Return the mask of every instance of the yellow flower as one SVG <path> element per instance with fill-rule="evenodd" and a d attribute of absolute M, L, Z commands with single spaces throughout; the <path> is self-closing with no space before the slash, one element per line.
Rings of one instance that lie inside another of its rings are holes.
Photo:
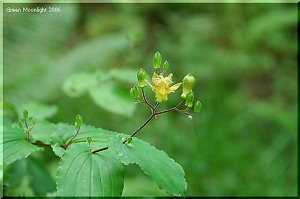
<path fill-rule="evenodd" d="M 156 95 L 156 102 L 160 103 L 163 101 L 167 101 L 168 99 L 168 94 L 172 93 L 179 88 L 182 83 L 178 83 L 172 86 L 170 85 L 173 83 L 172 78 L 173 74 L 172 73 L 167 76 L 168 77 L 163 77 L 163 75 L 162 74 L 158 75 L 159 74 L 154 73 L 152 77 L 152 81 L 153 85 L 149 82 L 146 80 L 147 83 L 150 87 L 155 93 Z"/>

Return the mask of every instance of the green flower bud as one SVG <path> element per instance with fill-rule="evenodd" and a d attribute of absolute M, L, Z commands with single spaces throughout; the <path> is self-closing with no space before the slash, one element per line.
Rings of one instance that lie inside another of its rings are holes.
<path fill-rule="evenodd" d="M 140 90 L 139 89 L 136 85 L 130 89 L 130 96 L 135 100 L 140 98 Z"/>
<path fill-rule="evenodd" d="M 183 93 L 181 94 L 181 98 L 185 99 L 186 98 L 186 94 L 193 89 L 193 88 L 195 82 L 195 78 L 191 75 L 190 74 L 186 75 L 183 79 L 183 83 L 182 81 L 183 87 Z"/>
<path fill-rule="evenodd" d="M 27 119 L 28 117 L 28 112 L 29 111 L 25 110 L 24 109 L 23 114 L 24 119 Z"/>
<path fill-rule="evenodd" d="M 193 116 L 188 116 L 188 117 L 191 121 L 193 118 Z"/>
<path fill-rule="evenodd" d="M 75 126 L 77 129 L 81 127 L 82 123 L 82 117 L 79 115 L 77 115 L 75 119 Z"/>
<path fill-rule="evenodd" d="M 34 118 L 33 117 L 31 121 L 33 126 L 36 124 L 36 119 Z"/>
<path fill-rule="evenodd" d="M 147 84 L 146 84 L 145 80 L 146 76 L 146 72 L 141 68 L 137 74 L 138 82 L 138 86 L 142 88 L 146 87 Z"/>
<path fill-rule="evenodd" d="M 194 106 L 194 111 L 196 114 L 200 113 L 202 105 L 200 101 L 197 101 Z"/>
<path fill-rule="evenodd" d="M 163 65 L 163 68 L 165 71 L 168 70 L 169 66 L 169 62 L 167 61 L 165 61 Z"/>
<path fill-rule="evenodd" d="M 194 98 L 194 94 L 193 91 L 191 91 L 187 93 L 186 96 L 186 101 L 185 106 L 189 107 L 190 109 L 193 105 Z"/>
<path fill-rule="evenodd" d="M 86 139 L 89 145 L 92 141 L 92 138 L 91 137 L 87 137 Z"/>
<path fill-rule="evenodd" d="M 159 69 L 161 64 L 162 58 L 160 53 L 158 52 L 156 52 L 153 59 L 153 63 L 154 69 Z"/>
<path fill-rule="evenodd" d="M 22 129 L 23 129 L 23 123 L 20 119 L 18 122 L 18 126 Z"/>

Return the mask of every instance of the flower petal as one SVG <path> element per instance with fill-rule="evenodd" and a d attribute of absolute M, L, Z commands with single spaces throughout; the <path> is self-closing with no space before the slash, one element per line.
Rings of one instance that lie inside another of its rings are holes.
<path fill-rule="evenodd" d="M 152 90 L 153 92 L 155 90 L 154 86 L 148 81 L 145 79 L 146 82 Z"/>
<path fill-rule="evenodd" d="M 169 88 L 169 92 L 172 93 L 170 92 L 175 92 L 175 90 L 177 90 L 180 86 L 182 83 L 178 83 L 174 85 Z"/>

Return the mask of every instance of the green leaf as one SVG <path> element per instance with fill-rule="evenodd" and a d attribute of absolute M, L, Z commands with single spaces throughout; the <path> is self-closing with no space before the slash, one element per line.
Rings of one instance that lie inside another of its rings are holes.
<path fill-rule="evenodd" d="M 49 122 L 45 120 L 38 120 L 35 126 L 30 133 L 31 136 L 34 141 L 39 141 L 46 144 L 50 144 L 51 137 L 52 133 L 53 133 L 56 131 L 57 125 Z"/>
<path fill-rule="evenodd" d="M 124 82 L 135 84 L 137 83 L 137 74 L 138 70 L 130 69 L 115 69 L 111 70 L 109 74 L 114 78 L 118 80 L 120 80 Z"/>
<path fill-rule="evenodd" d="M 169 193 L 175 196 L 184 196 L 185 192 L 187 188 L 187 184 L 184 175 L 184 171 L 181 166 L 172 159 L 163 151 L 159 150 L 147 143 L 143 141 L 136 138 L 133 138 L 130 144 L 123 144 L 122 142 L 127 139 L 128 135 L 120 134 L 111 140 L 111 144 L 109 146 L 109 150 L 118 158 L 119 158 L 122 163 L 126 164 L 134 163 L 138 164 L 145 174 L 146 174 L 161 188 L 165 190 Z"/>
<path fill-rule="evenodd" d="M 19 160 L 13 163 L 7 170 L 5 180 L 8 190 L 11 190 L 12 188 L 16 188 L 21 185 L 22 186 L 21 184 L 24 178 L 30 179 L 29 180 L 27 187 L 32 190 L 35 194 L 35 196 L 44 196 L 47 194 L 46 193 L 55 191 L 55 183 L 54 179 L 50 176 L 49 172 L 36 160 L 31 157 L 28 158 Z M 14 193 L 16 194 L 23 195 L 22 190 L 22 189 L 17 192 Z M 28 195 L 34 196 L 33 192 L 31 194 Z M 19 189 L 15 189 L 13 190 L 17 190 Z"/>
<path fill-rule="evenodd" d="M 109 141 L 118 134 L 115 132 L 110 131 L 84 124 L 81 128 L 79 133 L 73 142 L 76 143 L 81 142 L 85 142 L 86 144 L 86 140 L 89 136 L 90 137 L 92 138 L 92 142 L 91 145 L 93 150 L 95 150 L 101 148 L 106 147 L 109 145 Z"/>
<path fill-rule="evenodd" d="M 55 125 L 55 129 L 51 136 L 50 141 L 50 143 L 54 145 L 55 144 L 63 145 L 67 143 L 67 142 L 71 137 L 75 135 L 75 129 L 76 131 L 75 126 L 64 123 L 59 123 Z"/>
<path fill-rule="evenodd" d="M 109 142 L 109 140 L 117 134 L 117 133 L 102 129 L 87 125 L 83 124 L 79 132 L 79 133 L 73 141 L 72 143 L 76 143 L 85 142 L 88 137 L 92 137 L 92 141 L 91 145 L 94 150 L 108 146 Z M 65 150 L 60 147 L 61 146 L 67 143 L 75 134 L 75 127 L 72 125 L 67 124 L 63 123 L 60 123 L 56 125 L 56 129 L 52 135 L 51 136 L 51 142 L 52 148 L 54 152 L 57 156 L 61 157 L 65 151 Z"/>
<path fill-rule="evenodd" d="M 111 112 L 122 115 L 130 117 L 133 114 L 135 106 L 130 97 L 129 93 L 129 89 L 126 88 L 118 84 L 111 82 L 108 84 L 102 84 L 96 87 L 90 89 L 89 92 L 92 98 L 95 102 L 98 105 L 104 109 Z"/>
<path fill-rule="evenodd" d="M 27 142 L 26 139 L 26 133 L 25 133 L 18 127 L 4 127 L 2 133 L 2 129 L 1 131 L 1 135 L 3 133 L 3 141 L 1 138 L 0 143 L 1 144 L 3 144 L 4 164 L 10 164 L 19 159 L 25 158 L 35 151 L 41 150 L 40 149 L 40 148 Z M 1 151 L 2 153 L 2 148 Z"/>
<path fill-rule="evenodd" d="M 66 94 L 71 97 L 77 97 L 85 93 L 88 89 L 88 88 L 96 86 L 98 81 L 99 81 L 99 77 L 97 73 L 90 73 L 83 72 L 75 74 L 74 74 L 68 77 L 64 83 L 63 85 L 63 89 Z"/>
<path fill-rule="evenodd" d="M 30 185 L 35 194 L 35 196 L 42 196 L 46 195 L 46 193 L 55 191 L 55 182 L 53 178 L 51 177 L 49 172 L 38 162 L 32 158 L 28 158 L 26 162 L 27 162 L 27 173 L 30 177 Z"/>
<path fill-rule="evenodd" d="M 62 196 L 77 197 L 81 196 L 88 197 L 95 196 L 93 197 L 110 196 L 121 196 L 123 190 L 124 182 L 124 169 L 122 164 L 110 154 L 107 150 L 102 152 L 91 155 L 89 152 L 88 144 L 84 143 L 71 145 L 66 151 L 61 160 L 58 168 L 57 177 L 57 186 L 58 196 Z"/>
<path fill-rule="evenodd" d="M 29 116 L 37 119 L 40 120 L 44 119 L 49 118 L 54 115 L 57 111 L 58 110 L 56 106 L 52 105 L 48 105 L 37 102 L 28 102 L 22 106 L 23 108 L 28 110 L 29 114 Z M 21 110 L 23 110 L 22 108 Z"/>
<path fill-rule="evenodd" d="M 55 155 L 59 156 L 57 157 L 63 157 L 61 156 L 65 153 L 65 149 L 61 148 L 61 145 L 59 144 L 53 144 L 55 145 L 51 145 L 53 151 Z"/>

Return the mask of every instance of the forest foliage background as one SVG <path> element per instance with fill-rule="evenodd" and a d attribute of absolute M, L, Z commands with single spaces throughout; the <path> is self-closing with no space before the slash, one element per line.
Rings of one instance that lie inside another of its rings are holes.
<path fill-rule="evenodd" d="M 49 14 L 4 13 L 4 123 L 16 121 L 23 109 L 36 102 L 54 105 L 53 114 L 48 120 L 52 122 L 66 122 L 72 124 L 75 116 L 81 113 L 85 123 L 118 132 L 130 134 L 149 116 L 148 109 L 138 104 L 132 106 L 128 114 L 119 113 L 111 109 L 103 108 L 103 102 L 96 103 L 87 93 L 77 97 L 65 96 L 63 88 L 64 82 L 74 73 L 131 69 L 138 71 L 142 66 L 151 77 L 153 54 L 158 50 L 170 64 L 169 71 L 173 72 L 175 82 L 181 81 L 188 72 L 196 77 L 195 94 L 203 105 L 202 114 L 190 121 L 186 116 L 176 113 L 161 116 L 146 127 L 138 137 L 163 150 L 183 166 L 188 184 L 187 196 L 218 196 L 224 195 L 243 196 L 295 196 L 297 192 L 297 58 L 297 4 L 51 4 L 61 8 L 62 12 Z M 4 168 L 4 194 L 12 196 L 22 195 L 29 196 L 38 196 L 55 194 L 55 177 L 58 158 L 52 154 L 51 149 L 47 149 L 42 153 L 33 155 L 28 159 L 18 161 L 12 165 Z M 124 196 L 163 196 L 168 194 L 158 188 L 139 169 L 135 164 L 126 169 Z M 169 102 L 161 106 L 167 108 L 178 103 L 180 92 L 170 95 Z M 119 96 L 128 98 L 131 84 L 120 82 L 129 92 L 120 92 Z M 27 4 L 4 4 L 4 9 L 9 6 L 21 7 Z M 28 4 L 27 7 L 50 6 L 43 4 Z M 109 102 L 111 93 L 104 93 Z M 146 95 L 154 97 L 153 93 L 149 91 Z"/>

